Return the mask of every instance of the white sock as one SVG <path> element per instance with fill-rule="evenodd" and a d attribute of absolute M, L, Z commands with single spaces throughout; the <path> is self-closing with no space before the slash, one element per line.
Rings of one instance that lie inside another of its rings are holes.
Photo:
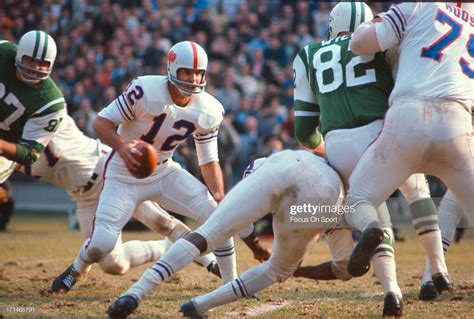
<path fill-rule="evenodd" d="M 268 275 L 268 267 L 266 263 L 264 263 L 252 268 L 245 272 L 239 277 L 207 294 L 193 298 L 196 304 L 199 312 L 203 314 L 208 310 L 214 307 L 235 301 L 241 298 L 251 296 L 257 292 L 271 285 L 273 282 Z"/>
<path fill-rule="evenodd" d="M 224 284 L 231 281 L 237 277 L 236 258 L 233 240 L 232 237 L 226 241 L 218 249 L 214 250 L 214 254 L 218 263 L 223 282 Z"/>
<path fill-rule="evenodd" d="M 462 210 L 459 205 L 455 199 L 449 196 L 445 196 L 441 202 L 438 211 L 438 219 L 439 227 L 441 232 L 443 251 L 445 255 L 454 237 L 455 230 L 457 225 L 462 217 Z M 428 258 L 426 261 L 425 270 L 422 281 L 422 284 L 432 280 L 430 264 Z"/>
<path fill-rule="evenodd" d="M 462 218 L 463 213 L 459 205 L 454 199 L 449 198 L 445 197 L 441 202 L 439 209 L 438 221 L 441 232 L 443 243 L 443 247 L 445 254 L 453 239 L 456 229 L 456 228 Z"/>
<path fill-rule="evenodd" d="M 145 241 L 128 241 L 123 244 L 123 248 L 124 254 L 129 261 L 130 268 L 142 265 L 149 262 L 156 261 L 163 255 L 170 246 L 170 244 L 167 240 Z"/>
<path fill-rule="evenodd" d="M 175 242 L 179 239 L 183 237 L 187 234 L 191 232 L 191 229 L 180 221 L 176 220 L 176 223 L 174 227 L 167 237 L 168 237 L 170 241 L 174 243 Z"/>
<path fill-rule="evenodd" d="M 439 229 L 437 210 L 431 198 L 422 198 L 410 203 L 410 210 L 412 218 L 412 223 L 419 236 L 419 239 L 423 246 L 430 263 L 431 273 L 434 274 L 440 272 L 447 273 L 447 268 L 445 262 L 442 245 L 441 237 L 441 233 Z"/>
<path fill-rule="evenodd" d="M 174 243 L 175 242 L 186 235 L 192 231 L 185 225 L 180 222 L 177 222 L 175 226 L 171 232 L 168 236 L 169 240 Z M 211 253 L 205 255 L 196 257 L 194 261 L 198 263 L 200 265 L 204 267 L 207 267 L 211 262 L 216 260 L 216 257 Z"/>
<path fill-rule="evenodd" d="M 441 231 L 442 237 L 442 241 L 443 251 L 445 255 L 453 239 L 457 223 L 460 221 L 455 218 L 449 218 L 452 216 L 448 216 L 441 214 L 437 217 L 439 217 L 439 226 Z M 425 269 L 422 280 L 422 284 L 432 280 L 430 262 L 428 258 L 426 258 Z"/>
<path fill-rule="evenodd" d="M 143 274 L 139 281 L 132 286 L 125 294 L 131 294 L 138 298 L 138 300 L 142 300 L 149 291 L 158 285 L 167 280 L 176 272 L 177 272 L 193 261 L 194 258 L 200 254 L 199 249 L 191 243 L 184 239 L 180 239 L 170 247 L 168 251 L 149 269 Z"/>
<path fill-rule="evenodd" d="M 194 260 L 196 262 L 202 266 L 205 267 L 209 266 L 209 264 L 216 260 L 216 258 L 214 254 L 210 253 L 205 255 L 196 257 Z"/>
<path fill-rule="evenodd" d="M 76 271 L 77 271 L 81 274 L 87 274 L 90 270 L 92 266 L 93 262 L 89 261 L 87 257 L 86 248 L 89 242 L 90 238 L 89 237 L 83 244 L 76 258 L 73 263 L 73 265 Z"/>
<path fill-rule="evenodd" d="M 358 229 L 363 231 L 369 226 L 374 227 L 375 225 L 379 225 L 378 214 L 375 208 L 370 203 L 363 201 L 365 202 L 360 202 L 356 204 L 355 211 L 352 213 L 346 214 L 346 219 L 349 224 L 354 227 Z"/>
<path fill-rule="evenodd" d="M 446 266 L 445 261 L 442 244 L 441 234 L 440 230 L 432 231 L 431 232 L 420 235 L 419 238 L 421 242 L 424 247 L 428 257 L 430 265 L 430 270 L 431 274 L 435 274 L 440 272 L 445 273 L 448 271 Z"/>
<path fill-rule="evenodd" d="M 432 281 L 432 278 L 430 270 L 430 263 L 428 258 L 426 258 L 425 263 L 425 269 L 422 280 L 422 284 L 426 283 L 427 282 Z"/>
<path fill-rule="evenodd" d="M 143 300 L 146 295 L 154 288 L 163 282 L 158 274 L 154 270 L 150 268 L 145 271 L 139 280 L 134 284 L 123 294 L 120 296 L 127 295 L 131 295 L 135 297 L 139 302 Z"/>
<path fill-rule="evenodd" d="M 399 287 L 397 282 L 396 269 L 396 265 L 394 257 L 393 242 L 392 237 L 393 237 L 391 229 L 384 229 L 384 238 L 382 242 L 376 249 L 374 255 L 372 259 L 372 265 L 376 276 L 381 283 L 385 295 L 389 292 L 393 292 L 398 295 L 402 297 L 402 293 Z"/>

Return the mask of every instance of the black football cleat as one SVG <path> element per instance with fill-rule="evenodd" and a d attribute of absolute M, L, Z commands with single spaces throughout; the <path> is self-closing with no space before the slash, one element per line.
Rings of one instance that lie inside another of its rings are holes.
<path fill-rule="evenodd" d="M 383 317 L 394 317 L 398 318 L 402 317 L 403 309 L 403 304 L 402 297 L 399 296 L 393 292 L 388 292 L 384 299 Z"/>
<path fill-rule="evenodd" d="M 367 228 L 362 234 L 350 257 L 348 267 L 348 272 L 354 277 L 358 277 L 362 276 L 368 272 L 370 268 L 370 261 L 374 252 L 377 247 L 382 241 L 384 237 L 384 232 L 379 228 Z"/>
<path fill-rule="evenodd" d="M 138 306 L 138 300 L 134 297 L 130 295 L 123 295 L 111 304 L 108 309 L 108 314 L 109 318 L 114 319 L 124 319 L 134 311 Z"/>
<path fill-rule="evenodd" d="M 439 295 L 432 281 L 427 281 L 429 282 L 426 282 L 421 285 L 419 294 L 418 299 L 420 300 L 427 301 L 431 301 L 439 299 Z"/>
<path fill-rule="evenodd" d="M 180 311 L 183 315 L 183 317 L 201 319 L 207 318 L 209 317 L 205 314 L 200 314 L 194 301 L 191 299 L 180 306 Z"/>
<path fill-rule="evenodd" d="M 208 271 L 209 272 L 220 278 L 222 278 L 218 264 L 214 259 L 207 267 L 206 267 Z"/>
<path fill-rule="evenodd" d="M 454 288 L 453 284 L 450 279 L 448 274 L 446 273 L 441 273 L 441 272 L 431 276 L 432 277 L 434 286 L 439 294 L 440 294 L 444 291 L 453 292 L 453 288 Z"/>
<path fill-rule="evenodd" d="M 82 279 L 82 275 L 78 272 L 75 269 L 73 265 L 71 265 L 60 275 L 54 279 L 51 289 L 52 292 L 62 293 L 66 293 L 70 291 L 77 281 L 81 281 Z"/>

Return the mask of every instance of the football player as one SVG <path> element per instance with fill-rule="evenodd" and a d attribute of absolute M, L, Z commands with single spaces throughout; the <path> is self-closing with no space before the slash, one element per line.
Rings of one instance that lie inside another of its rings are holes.
<path fill-rule="evenodd" d="M 465 214 L 453 194 L 449 189 L 445 195 L 444 195 L 439 207 L 439 223 L 442 236 L 444 253 L 446 253 L 453 239 L 456 228 Z M 430 265 L 427 260 L 418 298 L 421 300 L 433 300 L 438 299 L 439 295 L 433 284 L 430 272 Z M 458 1 L 450 4 L 471 13 L 471 17 L 474 12 L 474 4 L 465 2 Z M 467 225 L 461 225 L 464 227 Z"/>
<path fill-rule="evenodd" d="M 341 2 L 334 7 L 330 14 L 329 23 L 329 40 L 306 46 L 294 60 L 295 84 L 295 134 L 298 140 L 308 148 L 320 149 L 324 144 L 321 138 L 324 136 L 328 162 L 340 173 L 347 189 L 349 178 L 353 170 L 364 151 L 377 136 L 381 129 L 384 115 L 388 108 L 388 97 L 393 86 L 392 71 L 383 53 L 364 57 L 356 55 L 349 50 L 352 32 L 362 23 L 372 19 L 372 12 L 364 2 Z M 424 176 L 420 174 L 411 176 L 400 189 L 409 203 L 412 214 L 412 221 L 436 273 L 447 273 L 442 248 L 441 238 L 437 221 L 437 210 L 432 200 Z M 386 296 L 385 303 L 388 309 L 390 304 L 399 304 L 399 307 L 394 306 L 392 315 L 402 315 L 402 295 L 398 285 L 392 285 L 396 280 L 396 271 L 393 246 L 393 232 L 389 231 L 381 234 L 380 240 L 384 240 L 386 244 L 383 249 L 378 249 L 372 261 L 375 273 L 379 274 Z M 385 220 L 389 219 L 387 207 L 384 201 L 378 208 L 379 217 Z M 352 213 L 345 217 L 350 220 Z"/>
<path fill-rule="evenodd" d="M 205 91 L 205 74 L 208 62 L 207 55 L 202 47 L 192 41 L 185 41 L 174 44 L 167 55 L 168 65 L 168 76 L 141 76 L 132 81 L 126 91 L 100 112 L 93 126 L 101 140 L 113 149 L 106 161 L 104 172 L 104 186 L 101 193 L 91 237 L 85 242 L 73 264 L 54 280 L 52 291 L 69 291 L 75 283 L 78 277 L 88 272 L 92 264 L 99 262 L 113 250 L 119 238 L 122 229 L 132 216 L 138 203 L 148 200 L 153 200 L 166 209 L 194 219 L 202 224 L 208 218 L 224 195 L 222 173 L 218 162 L 217 139 L 218 128 L 224 113 L 221 103 Z M 191 135 L 194 137 L 200 167 L 206 186 L 173 161 L 172 155 L 177 146 Z M 144 179 L 136 179 L 130 174 L 139 164 L 132 154 L 135 145 L 141 141 L 153 145 L 158 153 L 159 162 L 154 172 Z M 217 247 L 215 253 L 223 281 L 228 282 L 236 277 L 236 265 L 233 238 L 228 238 Z M 257 250 L 264 250 L 255 239 L 252 228 L 248 227 L 239 234 L 244 238 L 249 239 L 248 244 Z M 153 272 L 151 280 L 160 280 L 160 272 Z"/>
<path fill-rule="evenodd" d="M 190 263 L 194 257 L 215 249 L 217 245 L 247 226 L 270 212 L 273 212 L 273 228 L 275 236 L 271 258 L 245 272 L 238 277 L 205 296 L 199 296 L 181 307 L 184 317 L 195 317 L 203 315 L 210 308 L 242 298 L 250 296 L 276 282 L 282 282 L 291 276 L 317 239 L 317 235 L 325 230 L 323 224 L 312 225 L 308 223 L 299 224 L 291 222 L 289 213 L 292 206 L 307 203 L 337 207 L 342 200 L 343 192 L 342 183 L 338 175 L 322 158 L 305 151 L 295 151 L 287 150 L 272 155 L 267 159 L 249 176 L 236 185 L 226 196 L 206 222 L 193 232 L 173 244 L 157 263 L 145 272 L 139 280 L 109 307 L 109 316 L 113 318 L 124 318 L 133 312 L 148 293 L 155 287 Z"/>
<path fill-rule="evenodd" d="M 474 147 L 472 140 L 471 108 L 473 101 L 474 75 L 472 58 L 474 38 L 473 33 L 472 14 L 453 5 L 444 3 L 417 3 L 394 4 L 387 12 L 381 14 L 374 20 L 361 25 L 354 34 L 350 46 L 354 53 L 366 56 L 398 46 L 399 56 L 395 85 L 389 100 L 391 106 L 386 115 L 381 133 L 363 155 L 351 177 L 347 203 L 357 206 L 352 221 L 354 226 L 365 230 L 350 259 L 349 267 L 358 273 L 367 267 L 368 258 L 374 251 L 373 245 L 380 241 L 376 207 L 399 185 L 412 173 L 421 172 L 439 177 L 452 192 L 471 222 L 474 218 L 474 180 L 473 165 Z M 435 287 L 438 279 L 433 276 Z M 432 275 L 434 267 L 430 264 Z"/>
<path fill-rule="evenodd" d="M 0 173 L 0 183 L 4 182 L 14 170 L 16 163 L 25 164 L 30 164 L 36 161 L 39 155 L 51 139 L 66 113 L 65 102 L 63 95 L 58 87 L 50 77 L 57 51 L 54 39 L 44 31 L 35 30 L 28 32 L 22 36 L 18 44 L 7 41 L 0 40 Z M 7 221 L 12 210 L 2 210 L 0 220 Z"/>
<path fill-rule="evenodd" d="M 103 174 L 106 155 L 110 150 L 108 146 L 103 144 L 98 140 L 92 139 L 84 135 L 78 128 L 72 118 L 66 115 L 61 126 L 35 163 L 28 165 L 17 167 L 20 172 L 47 182 L 66 190 L 71 198 L 76 204 L 76 214 L 81 232 L 85 238 L 89 237 L 92 231 L 93 221 L 103 182 Z M 122 244 L 121 235 L 114 249 L 99 264 L 103 271 L 110 274 L 123 274 L 130 268 L 158 259 L 164 252 L 169 245 L 168 240 L 152 241 L 130 241 Z M 169 238 L 172 243 L 189 232 L 189 228 L 178 220 L 172 217 L 155 203 L 147 201 L 139 204 L 134 214 L 135 218 L 153 230 Z M 197 263 L 206 267 L 210 271 L 216 274 L 218 269 L 212 254 L 198 258 Z"/>

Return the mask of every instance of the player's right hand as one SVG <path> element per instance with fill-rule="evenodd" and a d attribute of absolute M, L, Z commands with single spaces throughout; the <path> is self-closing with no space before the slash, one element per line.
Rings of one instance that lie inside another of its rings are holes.
<path fill-rule="evenodd" d="M 140 151 L 137 150 L 134 146 L 142 141 L 137 140 L 134 140 L 132 141 L 128 141 L 121 144 L 120 145 L 117 149 L 117 151 L 121 157 L 124 161 L 126 166 L 129 171 L 133 171 L 137 170 L 140 166 L 140 162 L 135 159 L 134 154 L 142 155 Z"/>

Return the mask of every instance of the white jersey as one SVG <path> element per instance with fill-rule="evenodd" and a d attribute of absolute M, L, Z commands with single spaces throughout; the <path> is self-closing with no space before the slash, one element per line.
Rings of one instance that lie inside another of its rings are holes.
<path fill-rule="evenodd" d="M 463 103 L 466 109 L 470 110 L 474 94 L 474 16 L 463 10 L 454 6 L 443 3 L 433 3 L 418 2 L 394 5 L 385 13 L 381 15 L 382 23 L 376 23 L 376 33 L 380 47 L 385 50 L 399 44 L 400 57 L 396 76 L 397 80 L 390 97 L 390 104 L 397 98 L 403 96 L 454 100 Z"/>
<path fill-rule="evenodd" d="M 119 125 L 118 133 L 127 140 L 136 140 L 140 139 L 152 144 L 158 153 L 159 161 L 163 162 L 171 157 L 176 147 L 192 134 L 195 140 L 198 159 L 200 165 L 212 162 L 218 161 L 217 142 L 218 129 L 224 114 L 224 108 L 219 101 L 206 92 L 192 95 L 191 100 L 185 107 L 178 106 L 172 100 L 167 87 L 168 79 L 164 76 L 141 76 L 132 81 L 127 90 L 101 111 L 99 115 Z M 106 176 L 111 172 L 127 178 L 130 176 L 120 156 L 113 156 L 108 165 Z"/>
<path fill-rule="evenodd" d="M 65 189 L 69 194 L 73 200 L 77 200 L 80 195 L 91 187 L 99 176 L 93 178 L 94 170 L 100 158 L 108 152 L 110 148 L 99 141 L 86 136 L 80 131 L 71 117 L 65 115 L 64 119 L 54 137 L 45 148 L 37 161 L 31 165 L 22 167 L 22 172 L 26 174 Z"/>

